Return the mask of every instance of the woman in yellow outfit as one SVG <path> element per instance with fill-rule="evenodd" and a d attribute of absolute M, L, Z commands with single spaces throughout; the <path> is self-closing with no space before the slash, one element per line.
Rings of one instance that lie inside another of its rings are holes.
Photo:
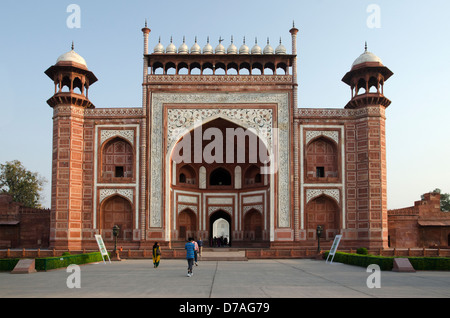
<path fill-rule="evenodd" d="M 156 268 L 159 266 L 161 254 L 161 249 L 158 242 L 154 242 L 156 243 L 153 246 L 152 252 L 152 256 L 153 260 L 154 268 Z"/>

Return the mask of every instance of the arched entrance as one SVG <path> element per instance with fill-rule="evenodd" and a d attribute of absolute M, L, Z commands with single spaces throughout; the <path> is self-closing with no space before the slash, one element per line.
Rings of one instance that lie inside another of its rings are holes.
<path fill-rule="evenodd" d="M 184 209 L 178 216 L 178 235 L 179 239 L 183 240 L 187 240 L 190 237 L 195 238 L 196 230 L 197 229 L 196 224 L 196 217 L 194 213 L 189 209 Z"/>
<path fill-rule="evenodd" d="M 252 209 L 245 214 L 244 221 L 244 240 L 251 241 L 261 241 L 263 237 L 263 218 L 262 214 L 258 211 L 254 209 Z"/>
<path fill-rule="evenodd" d="M 116 225 L 119 226 L 120 230 L 118 238 L 120 240 L 132 240 L 133 218 L 133 211 L 131 203 L 126 199 L 119 195 L 115 195 L 105 200 L 101 206 L 100 213 L 100 222 L 99 227 L 102 232 L 112 232 L 112 228 Z"/>
<path fill-rule="evenodd" d="M 210 246 L 216 246 L 214 238 L 217 240 L 221 238 L 226 240 L 227 245 L 231 246 L 232 236 L 231 238 L 232 229 L 231 231 L 232 220 L 231 216 L 226 212 L 222 210 L 218 210 L 212 214 L 209 218 L 209 242 Z M 229 228 L 224 228 L 225 225 Z M 228 232 L 228 237 L 226 236 Z"/>
<path fill-rule="evenodd" d="M 306 207 L 306 216 L 305 221 L 306 227 L 308 231 L 308 239 L 316 239 L 315 237 L 316 229 L 318 225 L 322 226 L 323 230 L 322 238 L 327 239 L 333 239 L 335 235 L 339 234 L 340 230 L 340 209 L 336 202 L 326 195 L 322 195 L 314 199 L 309 202 Z"/>
<path fill-rule="evenodd" d="M 195 212 L 196 224 L 196 236 L 212 243 L 213 237 L 226 237 L 229 243 L 232 239 L 237 247 L 244 240 L 243 233 L 243 217 L 239 212 L 254 206 L 259 207 L 260 215 L 259 225 L 253 228 L 253 237 L 257 236 L 259 240 L 268 239 L 269 223 L 267 214 L 270 209 L 273 190 L 270 186 L 274 176 L 267 173 L 272 163 L 268 159 L 270 153 L 262 137 L 257 134 L 255 130 L 244 128 L 233 122 L 223 118 L 216 118 L 192 129 L 182 136 L 172 148 L 168 148 L 171 154 L 167 161 L 165 203 L 169 208 L 166 213 L 166 218 L 172 225 L 172 229 L 180 232 L 175 235 L 168 235 L 171 239 L 184 240 L 184 229 L 180 228 L 180 221 L 178 217 L 172 218 L 177 213 L 169 209 L 182 209 L 188 207 Z M 223 219 L 222 225 L 227 229 L 223 234 L 213 224 L 221 218 Z M 220 213 L 210 214 L 217 210 L 223 211 Z"/>

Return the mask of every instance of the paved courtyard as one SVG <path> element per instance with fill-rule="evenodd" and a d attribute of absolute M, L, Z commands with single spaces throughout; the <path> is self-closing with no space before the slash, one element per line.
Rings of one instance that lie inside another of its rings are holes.
<path fill-rule="evenodd" d="M 260 299 L 279 298 L 444 298 L 450 298 L 450 272 L 420 271 L 413 273 L 401 273 L 389 271 L 382 271 L 379 276 L 380 288 L 369 288 L 367 282 L 372 273 L 361 267 L 308 259 L 281 259 L 238 261 L 200 261 L 198 266 L 194 266 L 194 277 L 187 277 L 187 264 L 185 260 L 163 260 L 156 270 L 150 260 L 126 260 L 119 262 L 88 264 L 79 267 L 79 288 L 69 288 L 67 284 L 73 282 L 74 272 L 63 269 L 27 274 L 12 274 L 8 272 L 0 272 L 0 298 L 7 298 L 172 298 L 184 298 L 188 299 L 203 298 L 217 299 L 230 298 L 256 298 Z"/>

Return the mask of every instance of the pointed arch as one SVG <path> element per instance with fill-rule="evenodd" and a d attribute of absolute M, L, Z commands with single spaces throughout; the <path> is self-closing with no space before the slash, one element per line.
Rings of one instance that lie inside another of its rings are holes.
<path fill-rule="evenodd" d="M 115 225 L 118 225 L 120 229 L 118 240 L 128 241 L 132 239 L 133 223 L 133 206 L 129 199 L 119 194 L 115 194 L 111 196 L 104 199 L 100 205 L 99 214 L 98 221 L 99 219 L 98 228 L 101 233 L 110 233 Z"/>
<path fill-rule="evenodd" d="M 325 194 L 318 195 L 320 196 L 315 197 L 308 202 L 306 206 L 305 223 L 309 239 L 316 239 L 315 232 L 318 225 L 322 226 L 324 230 L 323 239 L 331 239 L 340 232 L 341 217 L 340 208 L 336 201 L 331 197 Z"/>
<path fill-rule="evenodd" d="M 135 176 L 134 149 L 129 141 L 119 136 L 114 136 L 104 142 L 101 148 L 100 165 L 101 163 L 101 180 L 104 182 L 113 181 L 118 179 L 122 180 L 133 179 Z"/>

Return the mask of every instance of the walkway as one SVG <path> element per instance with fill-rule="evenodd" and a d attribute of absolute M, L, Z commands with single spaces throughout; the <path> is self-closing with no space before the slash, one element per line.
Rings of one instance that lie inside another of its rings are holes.
<path fill-rule="evenodd" d="M 72 274 L 64 269 L 28 274 L 11 274 L 7 272 L 0 272 L 0 298 L 16 297 L 23 298 L 41 297 L 60 298 L 72 297 L 89 298 L 105 297 L 162 298 L 257 298 L 261 300 L 271 298 L 389 298 L 393 297 L 412 298 L 420 297 L 443 298 L 450 298 L 450 272 L 419 271 L 414 273 L 402 273 L 387 271 L 380 273 L 381 288 L 368 288 L 367 281 L 370 274 L 364 268 L 336 263 L 328 264 L 324 261 L 305 259 L 284 259 L 233 261 L 200 261 L 198 266 L 194 267 L 194 277 L 187 277 L 187 264 L 185 260 L 163 260 L 156 270 L 150 260 L 126 260 L 119 262 L 90 264 L 79 267 L 81 288 L 68 288 L 67 279 Z"/>

